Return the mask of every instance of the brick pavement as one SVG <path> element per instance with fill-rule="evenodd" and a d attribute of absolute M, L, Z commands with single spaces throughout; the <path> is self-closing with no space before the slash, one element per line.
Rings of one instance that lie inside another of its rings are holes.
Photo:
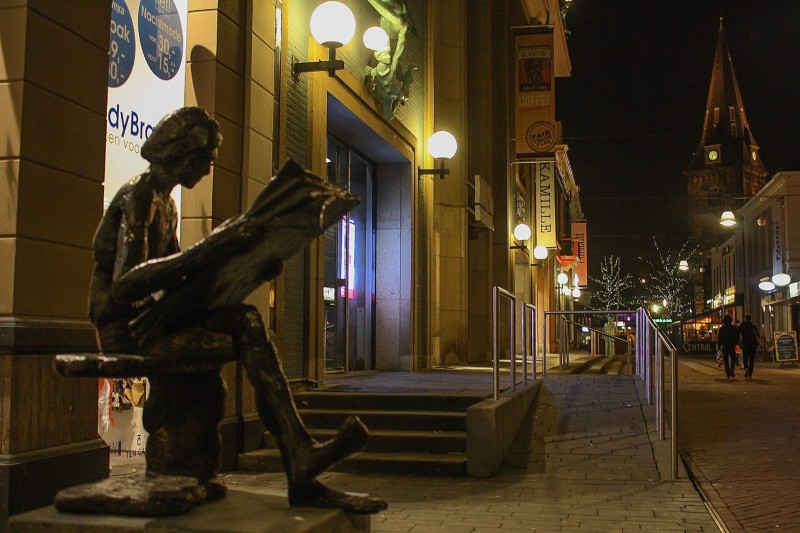
<path fill-rule="evenodd" d="M 697 477 L 702 489 L 730 531 L 800 531 L 800 508 L 795 500 L 800 491 L 800 463 L 798 439 L 800 432 L 800 367 L 757 362 L 752 380 L 746 381 L 738 368 L 736 380 L 727 380 L 712 358 L 682 356 L 679 371 L 679 439 L 692 471 Z"/>
<path fill-rule="evenodd" d="M 389 500 L 389 509 L 372 518 L 373 532 L 423 532 L 427 533 L 564 531 L 583 532 L 674 531 L 715 531 L 719 530 L 691 482 L 685 477 L 676 481 L 661 481 L 651 440 L 653 431 L 652 409 L 642 406 L 636 381 L 628 376 L 565 375 L 548 377 L 544 382 L 540 400 L 530 412 L 514 444 L 511 456 L 499 475 L 489 479 L 420 477 L 392 475 L 325 474 L 321 479 L 341 490 L 369 492 Z M 232 473 L 226 475 L 226 484 L 258 486 L 272 490 L 285 491 L 283 474 L 256 474 Z M 661 441 L 654 448 L 664 447 Z"/>

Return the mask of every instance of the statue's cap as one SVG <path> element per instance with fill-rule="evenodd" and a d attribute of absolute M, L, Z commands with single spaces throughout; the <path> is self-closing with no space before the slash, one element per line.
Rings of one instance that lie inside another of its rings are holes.
<path fill-rule="evenodd" d="M 161 119 L 142 146 L 140 155 L 148 161 L 159 163 L 169 162 L 198 150 L 212 150 L 221 144 L 222 140 L 217 122 L 209 116 L 206 111 L 198 107 L 185 107 L 176 110 Z"/>

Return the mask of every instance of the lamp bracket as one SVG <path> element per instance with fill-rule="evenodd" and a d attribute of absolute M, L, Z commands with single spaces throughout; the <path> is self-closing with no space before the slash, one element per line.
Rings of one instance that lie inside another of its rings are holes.
<path fill-rule="evenodd" d="M 296 80 L 301 73 L 315 72 L 322 71 L 327 71 L 329 76 L 332 77 L 335 75 L 335 71 L 344 69 L 344 61 L 335 59 L 336 55 L 335 48 L 331 47 L 329 50 L 329 59 L 325 61 L 320 60 L 308 62 L 299 62 L 296 57 L 292 54 L 291 63 L 293 76 Z"/>
<path fill-rule="evenodd" d="M 449 169 L 445 169 L 445 161 L 447 161 L 443 158 L 439 160 L 441 165 L 437 168 L 427 169 L 418 168 L 418 175 L 439 175 L 440 179 L 444 179 L 444 176 L 450 174 Z"/>

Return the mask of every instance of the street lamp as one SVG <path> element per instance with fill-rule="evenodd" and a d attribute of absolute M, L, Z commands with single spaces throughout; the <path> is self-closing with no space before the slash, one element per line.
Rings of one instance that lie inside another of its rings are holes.
<path fill-rule="evenodd" d="M 780 273 L 774 274 L 771 279 L 772 283 L 777 287 L 785 287 L 791 283 L 791 277 L 788 273 L 781 272 Z"/>
<path fill-rule="evenodd" d="M 439 167 L 431 169 L 419 169 L 417 174 L 422 175 L 431 174 L 438 175 L 443 179 L 446 174 L 449 174 L 449 169 L 445 169 L 445 162 L 454 156 L 457 150 L 457 142 L 454 136 L 450 132 L 442 130 L 435 133 L 428 139 L 428 154 L 440 163 Z"/>
<path fill-rule="evenodd" d="M 774 291 L 776 287 L 774 282 L 773 284 L 769 277 L 763 277 L 758 284 L 758 288 L 764 292 L 770 292 Z"/>
<path fill-rule="evenodd" d="M 720 220 L 720 225 L 728 227 L 735 225 L 736 221 L 735 216 L 732 211 L 727 210 L 722 213 Z"/>
<path fill-rule="evenodd" d="M 329 50 L 329 61 L 303 62 L 295 62 L 292 67 L 293 73 L 295 77 L 302 73 L 321 71 L 327 71 L 329 76 L 333 77 L 336 70 L 344 69 L 344 61 L 336 59 L 336 49 L 347 44 L 352 38 L 355 32 L 356 24 L 355 18 L 351 10 L 341 2 L 333 1 L 327 1 L 319 5 L 313 12 L 310 19 L 310 29 L 314 39 Z"/>
<path fill-rule="evenodd" d="M 531 229 L 521 218 L 515 227 L 513 231 L 514 236 L 516 240 L 522 242 L 526 241 L 530 238 L 532 234 Z"/>

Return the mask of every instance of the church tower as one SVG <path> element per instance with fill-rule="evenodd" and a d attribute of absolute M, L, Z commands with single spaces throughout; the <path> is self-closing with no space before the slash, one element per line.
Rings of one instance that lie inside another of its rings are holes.
<path fill-rule="evenodd" d="M 719 244 L 719 216 L 723 210 L 733 210 L 742 203 L 744 198 L 753 196 L 766 183 L 768 172 L 763 164 L 746 115 L 724 32 L 723 20 L 721 17 L 711 80 L 700 142 L 684 172 L 688 179 L 688 198 L 693 208 L 692 219 L 693 240 L 703 248 Z"/>

